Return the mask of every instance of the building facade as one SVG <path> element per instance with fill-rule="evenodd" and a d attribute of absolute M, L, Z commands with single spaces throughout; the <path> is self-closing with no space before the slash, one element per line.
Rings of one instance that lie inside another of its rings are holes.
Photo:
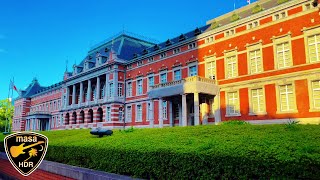
<path fill-rule="evenodd" d="M 12 127 L 14 131 L 88 128 L 97 127 L 119 128 L 128 127 L 143 127 L 188 126 L 215 123 L 231 120 L 243 120 L 258 124 L 285 123 L 291 120 L 297 120 L 303 123 L 320 124 L 320 11 L 316 1 L 300 0 L 281 1 L 275 0 L 261 0 L 209 21 L 207 25 L 161 43 L 157 44 L 126 34 L 122 34 L 112 40 L 100 44 L 91 49 L 88 54 L 80 64 L 73 66 L 73 71 L 65 73 L 62 81 L 49 87 L 41 87 L 36 78 L 22 94 L 15 101 L 15 110 Z"/>

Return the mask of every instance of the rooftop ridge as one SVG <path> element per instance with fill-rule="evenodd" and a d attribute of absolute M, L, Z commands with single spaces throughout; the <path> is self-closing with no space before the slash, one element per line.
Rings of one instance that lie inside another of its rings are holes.
<path fill-rule="evenodd" d="M 156 44 L 160 42 L 160 41 L 154 39 L 141 35 L 127 31 L 122 31 L 98 43 L 94 45 L 90 48 L 89 52 L 91 52 L 106 44 L 112 42 L 110 41 L 123 37 L 121 36 L 126 36 L 137 40 L 147 42 L 145 43 Z"/>

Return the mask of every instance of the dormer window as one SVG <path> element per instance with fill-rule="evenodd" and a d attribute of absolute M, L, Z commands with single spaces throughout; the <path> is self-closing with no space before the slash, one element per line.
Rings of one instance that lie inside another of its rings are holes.
<path fill-rule="evenodd" d="M 77 73 L 77 66 L 75 64 L 73 67 L 73 75 L 76 75 Z"/>
<path fill-rule="evenodd" d="M 148 52 L 145 48 L 142 53 L 143 55 L 148 54 Z"/>
<path fill-rule="evenodd" d="M 148 60 L 148 62 L 153 62 L 154 61 L 154 57 L 149 57 Z"/>
<path fill-rule="evenodd" d="M 106 49 L 104 50 L 106 53 L 110 51 L 109 50 L 108 48 L 104 48 Z"/>
<path fill-rule="evenodd" d="M 172 43 L 169 38 L 166 42 L 166 46 L 168 46 L 172 45 Z"/>
<path fill-rule="evenodd" d="M 143 61 L 138 61 L 137 64 L 137 66 L 142 66 L 143 65 Z"/>
<path fill-rule="evenodd" d="M 154 48 L 154 50 L 159 50 L 160 49 L 159 45 L 155 45 Z"/>
<path fill-rule="evenodd" d="M 89 63 L 87 59 L 84 64 L 84 70 L 88 70 L 89 68 Z"/>
<path fill-rule="evenodd" d="M 192 43 L 188 45 L 188 49 L 194 49 L 196 47 L 196 43 Z"/>
<path fill-rule="evenodd" d="M 173 54 L 177 54 L 181 52 L 181 48 L 177 48 L 173 50 Z"/>
<path fill-rule="evenodd" d="M 200 34 L 201 34 L 201 30 L 198 28 L 197 27 L 194 31 L 194 35 L 196 36 Z"/>
<path fill-rule="evenodd" d="M 160 55 L 160 59 L 162 59 L 166 57 L 168 55 L 165 53 L 161 53 Z"/>
<path fill-rule="evenodd" d="M 186 38 L 184 34 L 181 34 L 179 37 L 179 42 L 184 41 Z"/>

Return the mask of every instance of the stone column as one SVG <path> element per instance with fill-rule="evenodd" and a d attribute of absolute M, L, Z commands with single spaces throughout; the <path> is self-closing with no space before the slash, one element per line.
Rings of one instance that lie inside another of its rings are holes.
<path fill-rule="evenodd" d="M 217 124 L 221 122 L 221 118 L 220 103 L 220 92 L 218 92 L 216 96 L 214 98 L 214 112 L 215 124 Z"/>
<path fill-rule="evenodd" d="M 199 119 L 200 115 L 199 110 L 199 93 L 195 92 L 194 95 L 194 124 L 195 126 L 200 124 L 200 120 Z"/>
<path fill-rule="evenodd" d="M 72 98 L 72 105 L 74 106 L 76 103 L 76 85 L 73 85 L 73 89 Z"/>
<path fill-rule="evenodd" d="M 79 101 L 79 105 L 80 107 L 83 101 L 83 82 L 80 82 L 80 96 Z"/>
<path fill-rule="evenodd" d="M 107 95 L 108 95 L 109 80 L 109 74 L 106 74 L 106 81 L 105 86 L 105 90 L 104 94 L 105 92 L 104 98 L 104 102 L 106 102 L 108 97 Z"/>
<path fill-rule="evenodd" d="M 113 77 L 114 91 L 114 98 L 115 96 L 117 100 L 118 96 L 118 73 L 119 72 L 115 71 Z"/>
<path fill-rule="evenodd" d="M 159 128 L 163 128 L 163 103 L 162 105 L 163 101 L 162 98 L 159 98 L 159 102 L 158 100 L 159 104 L 159 107 L 158 105 L 159 109 L 159 121 L 158 119 L 159 123 Z"/>
<path fill-rule="evenodd" d="M 179 108 L 179 126 L 182 126 L 182 107 L 180 103 L 178 104 Z"/>
<path fill-rule="evenodd" d="M 86 102 L 88 105 L 91 100 L 91 80 L 88 80 L 88 87 L 87 91 L 87 95 L 86 99 L 87 97 L 87 102 Z"/>
<path fill-rule="evenodd" d="M 169 103 L 168 102 L 169 106 L 168 104 L 169 110 L 169 119 L 170 127 L 173 127 L 174 122 L 173 117 L 173 105 L 172 101 L 168 101 Z"/>
<path fill-rule="evenodd" d="M 97 79 L 96 92 L 96 98 L 95 99 L 96 103 L 99 101 L 100 97 L 100 78 L 98 75 Z"/>
<path fill-rule="evenodd" d="M 150 128 L 154 128 L 154 101 L 152 100 L 149 101 L 150 105 L 150 109 L 148 109 L 148 121 L 149 119 Z"/>
<path fill-rule="evenodd" d="M 187 126 L 187 105 L 186 98 L 186 94 L 183 94 L 182 97 L 182 126 Z"/>
<path fill-rule="evenodd" d="M 65 109 L 68 105 L 69 107 L 69 101 L 70 91 L 69 87 L 67 87 L 66 94 L 66 100 Z"/>

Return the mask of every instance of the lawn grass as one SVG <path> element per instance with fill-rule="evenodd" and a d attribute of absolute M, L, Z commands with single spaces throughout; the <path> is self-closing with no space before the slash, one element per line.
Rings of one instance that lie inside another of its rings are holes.
<path fill-rule="evenodd" d="M 203 179 L 222 178 L 272 178 L 276 177 L 289 178 L 315 178 L 320 177 L 320 125 L 222 125 L 218 126 L 181 127 L 158 129 L 136 129 L 132 132 L 121 132 L 116 129 L 111 137 L 98 138 L 89 134 L 89 130 L 73 130 L 41 132 L 49 138 L 49 146 L 46 158 L 48 160 L 115 173 L 142 178 L 169 179 L 178 179 L 199 178 Z M 0 141 L 5 137 L 1 134 Z"/>

